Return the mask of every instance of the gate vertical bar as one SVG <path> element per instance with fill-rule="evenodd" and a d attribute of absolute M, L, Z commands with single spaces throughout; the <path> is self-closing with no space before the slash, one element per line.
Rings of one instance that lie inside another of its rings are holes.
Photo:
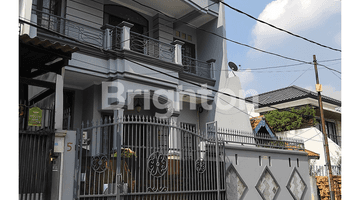
<path fill-rule="evenodd" d="M 120 200 L 120 187 L 118 186 L 122 186 L 120 183 L 122 178 L 121 171 L 121 151 L 123 132 L 123 124 L 125 120 L 124 119 L 123 113 L 123 109 L 119 109 L 118 111 L 117 109 L 117 113 L 119 120 L 117 124 L 118 124 L 118 130 L 116 140 L 117 138 L 117 143 L 116 147 L 117 151 L 117 155 L 116 162 L 117 162 L 116 169 L 116 200 Z"/>
<path fill-rule="evenodd" d="M 79 174 L 78 176 L 79 170 L 79 164 L 80 164 L 78 160 L 79 158 L 78 153 L 79 155 L 79 148 L 82 148 L 79 146 L 80 134 L 80 129 L 77 129 L 76 133 L 76 137 L 75 152 L 75 158 L 74 175 L 74 184 L 73 197 L 74 199 L 78 199 L 78 186 L 79 178 L 78 180 Z"/>
<path fill-rule="evenodd" d="M 216 167 L 217 183 L 217 199 L 220 200 L 220 174 L 219 157 L 219 147 L 218 143 L 217 128 L 217 120 L 216 122 L 215 120 L 214 125 L 215 123 L 214 128 L 215 143 L 216 149 L 215 147 L 216 155 Z"/>

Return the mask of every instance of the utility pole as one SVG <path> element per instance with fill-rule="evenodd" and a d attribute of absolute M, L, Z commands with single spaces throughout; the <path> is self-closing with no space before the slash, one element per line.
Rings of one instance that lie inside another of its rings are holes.
<path fill-rule="evenodd" d="M 321 84 L 319 84 L 319 80 L 317 66 L 316 55 L 313 55 L 313 59 L 315 71 L 316 79 L 316 89 L 318 93 L 318 97 L 320 112 L 321 122 L 322 126 L 322 130 L 324 137 L 324 145 L 327 167 L 328 165 L 328 178 L 329 184 L 330 198 L 331 200 L 335 200 L 335 196 L 334 192 L 332 171 L 330 157 L 328 142 L 328 139 L 325 127 L 325 122 L 323 109 L 322 100 L 321 94 L 322 88 Z"/>

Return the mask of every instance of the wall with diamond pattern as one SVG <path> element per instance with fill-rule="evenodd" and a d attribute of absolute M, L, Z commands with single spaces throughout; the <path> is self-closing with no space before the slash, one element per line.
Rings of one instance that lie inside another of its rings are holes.
<path fill-rule="evenodd" d="M 233 144 L 226 144 L 226 175 L 227 199 L 231 200 L 235 199 L 244 200 L 248 199 L 253 200 L 290 200 L 294 199 L 305 200 L 311 199 L 310 183 L 308 161 L 307 153 L 297 151 L 276 149 L 252 147 Z"/>

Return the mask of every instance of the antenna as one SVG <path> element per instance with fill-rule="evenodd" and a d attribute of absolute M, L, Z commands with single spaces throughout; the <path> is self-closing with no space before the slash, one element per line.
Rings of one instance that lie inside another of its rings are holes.
<path fill-rule="evenodd" d="M 232 62 L 229 62 L 228 65 L 232 71 L 232 72 L 234 75 L 235 76 L 236 76 L 234 72 L 234 71 L 238 71 L 238 68 L 236 64 Z"/>

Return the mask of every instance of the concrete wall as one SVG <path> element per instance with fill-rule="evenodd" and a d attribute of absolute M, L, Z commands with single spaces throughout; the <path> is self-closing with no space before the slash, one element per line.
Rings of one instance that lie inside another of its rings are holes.
<path fill-rule="evenodd" d="M 103 27 L 103 4 L 101 0 L 87 1 L 89 0 L 73 0 L 71 1 L 67 1 L 66 8 L 66 18 L 73 21 L 93 27 L 99 29 L 102 25 Z"/>
<path fill-rule="evenodd" d="M 307 200 L 311 197 L 309 174 L 308 161 L 307 154 L 303 152 L 295 151 L 271 149 L 267 148 L 246 147 L 238 145 L 226 145 L 225 153 L 226 169 L 232 164 L 248 188 L 247 192 L 244 199 L 249 199 L 253 200 L 262 199 L 255 187 L 261 177 L 261 175 L 266 167 L 270 172 L 279 185 L 280 189 L 276 199 L 279 200 L 289 200 L 293 198 L 286 187 L 291 177 L 290 177 L 295 167 L 307 187 L 303 200 Z M 233 183 L 226 179 L 226 183 L 231 187 Z M 234 193 L 230 194 L 230 191 L 227 199 L 232 199 Z M 259 157 L 261 157 L 261 165 L 259 165 Z M 291 166 L 289 166 L 289 159 L 290 157 Z M 237 164 L 235 159 L 237 154 Z M 271 165 L 268 164 L 270 159 Z M 297 164 L 299 161 L 299 167 Z"/>
<path fill-rule="evenodd" d="M 321 155 L 319 160 L 314 160 L 314 158 L 311 162 L 312 165 L 321 165 L 321 166 L 326 164 L 324 147 L 323 144 L 323 133 L 313 126 L 312 128 L 307 128 L 295 130 L 288 131 L 280 133 L 276 133 L 277 136 L 283 137 L 287 137 L 297 139 L 301 139 L 305 141 L 305 148 Z M 331 164 L 334 165 L 338 165 L 341 161 L 341 147 L 340 147 L 330 139 L 328 139 L 329 148 L 331 160 Z"/>
<path fill-rule="evenodd" d="M 215 79 L 217 80 L 214 88 L 238 97 L 244 98 L 244 94 L 241 87 L 240 80 L 238 77 L 229 77 L 227 51 L 226 41 L 219 37 L 197 29 L 197 58 L 200 60 L 204 60 L 215 59 Z M 252 131 L 244 101 L 221 95 L 215 98 L 213 105 L 214 109 L 204 112 L 201 116 L 201 123 L 205 127 L 204 123 L 211 121 L 218 121 L 218 126 L 249 132 Z M 220 4 L 219 13 L 219 17 L 200 27 L 201 29 L 205 29 L 218 35 L 226 37 L 225 14 L 225 10 L 223 4 Z M 230 102 L 232 108 L 228 109 L 227 102 Z M 216 105 L 218 104 L 226 105 L 221 107 Z"/>

